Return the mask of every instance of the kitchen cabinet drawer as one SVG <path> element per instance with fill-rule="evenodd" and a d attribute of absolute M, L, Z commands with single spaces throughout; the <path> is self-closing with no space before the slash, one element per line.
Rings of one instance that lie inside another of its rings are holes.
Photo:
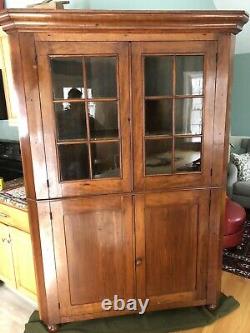
<path fill-rule="evenodd" d="M 4 204 L 0 203 L 0 222 L 1 222 L 10 226 L 16 227 L 16 228 L 29 233 L 29 225 L 28 212 L 12 207 L 8 206 Z"/>

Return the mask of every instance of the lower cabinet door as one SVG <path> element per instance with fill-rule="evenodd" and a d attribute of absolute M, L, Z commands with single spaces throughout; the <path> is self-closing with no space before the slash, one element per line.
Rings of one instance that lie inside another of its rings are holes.
<path fill-rule="evenodd" d="M 19 291 L 25 294 L 32 299 L 36 300 L 36 285 L 34 267 L 32 246 L 31 242 L 31 238 L 30 234 L 15 228 L 10 227 L 11 238 L 12 242 L 12 247 L 14 263 L 16 278 L 16 286 Z"/>
<path fill-rule="evenodd" d="M 105 299 L 113 300 L 115 295 L 126 300 L 134 296 L 135 285 L 134 268 L 132 203 L 132 196 L 112 195 L 104 195 L 78 199 L 68 199 L 51 202 L 52 222 L 59 299 L 60 305 L 60 315 L 63 320 L 79 316 L 83 319 L 86 314 L 86 318 L 104 315 L 101 303 Z"/>
<path fill-rule="evenodd" d="M 136 250 L 137 297 L 145 299 L 150 298 L 149 309 L 165 308 L 169 303 L 169 306 L 194 305 L 205 304 L 206 296 L 207 268 L 208 227 L 209 209 L 209 191 L 205 190 L 189 190 L 185 191 L 177 191 L 161 193 L 140 194 L 136 195 L 135 204 Z"/>
<path fill-rule="evenodd" d="M 14 268 L 12 251 L 11 240 L 10 236 L 9 227 L 1 223 L 0 224 L 0 280 L 4 281 L 4 282 L 12 287 L 16 287 L 15 275 Z"/>

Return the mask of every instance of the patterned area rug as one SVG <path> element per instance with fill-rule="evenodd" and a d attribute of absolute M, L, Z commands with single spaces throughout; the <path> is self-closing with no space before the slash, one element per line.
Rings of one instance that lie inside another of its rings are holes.
<path fill-rule="evenodd" d="M 244 233 L 242 240 L 242 243 L 238 246 L 234 248 L 224 250 L 223 259 L 223 268 L 224 270 L 237 275 L 250 279 L 250 211 L 248 211 L 247 216 L 247 220 L 245 224 L 245 228 Z"/>

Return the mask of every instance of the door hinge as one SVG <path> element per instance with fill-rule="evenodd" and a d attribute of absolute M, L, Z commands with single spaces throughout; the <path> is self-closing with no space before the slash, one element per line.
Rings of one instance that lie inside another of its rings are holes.
<path fill-rule="evenodd" d="M 213 167 L 212 169 L 211 167 L 210 172 L 211 178 L 213 174 Z"/>
<path fill-rule="evenodd" d="M 216 53 L 216 65 L 218 62 L 218 53 Z"/>
<path fill-rule="evenodd" d="M 48 179 L 47 180 L 47 187 L 49 188 L 50 187 L 50 183 Z"/>
<path fill-rule="evenodd" d="M 209 217 L 211 214 L 211 201 L 212 201 L 211 197 L 211 193 L 210 191 L 209 204 Z"/>
<path fill-rule="evenodd" d="M 58 302 L 58 307 L 60 310 L 61 307 L 60 302 Z"/>
<path fill-rule="evenodd" d="M 52 221 L 53 217 L 51 210 L 49 214 L 50 216 L 50 218 Z"/>

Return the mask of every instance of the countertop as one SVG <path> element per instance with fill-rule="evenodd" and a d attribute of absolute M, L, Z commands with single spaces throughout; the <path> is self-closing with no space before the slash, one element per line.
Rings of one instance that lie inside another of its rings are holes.
<path fill-rule="evenodd" d="M 0 203 L 3 203 L 8 205 L 14 207 L 24 210 L 27 210 L 27 205 L 25 188 L 24 187 L 23 178 L 19 178 L 7 182 L 5 183 L 4 190 L 0 191 Z"/>

